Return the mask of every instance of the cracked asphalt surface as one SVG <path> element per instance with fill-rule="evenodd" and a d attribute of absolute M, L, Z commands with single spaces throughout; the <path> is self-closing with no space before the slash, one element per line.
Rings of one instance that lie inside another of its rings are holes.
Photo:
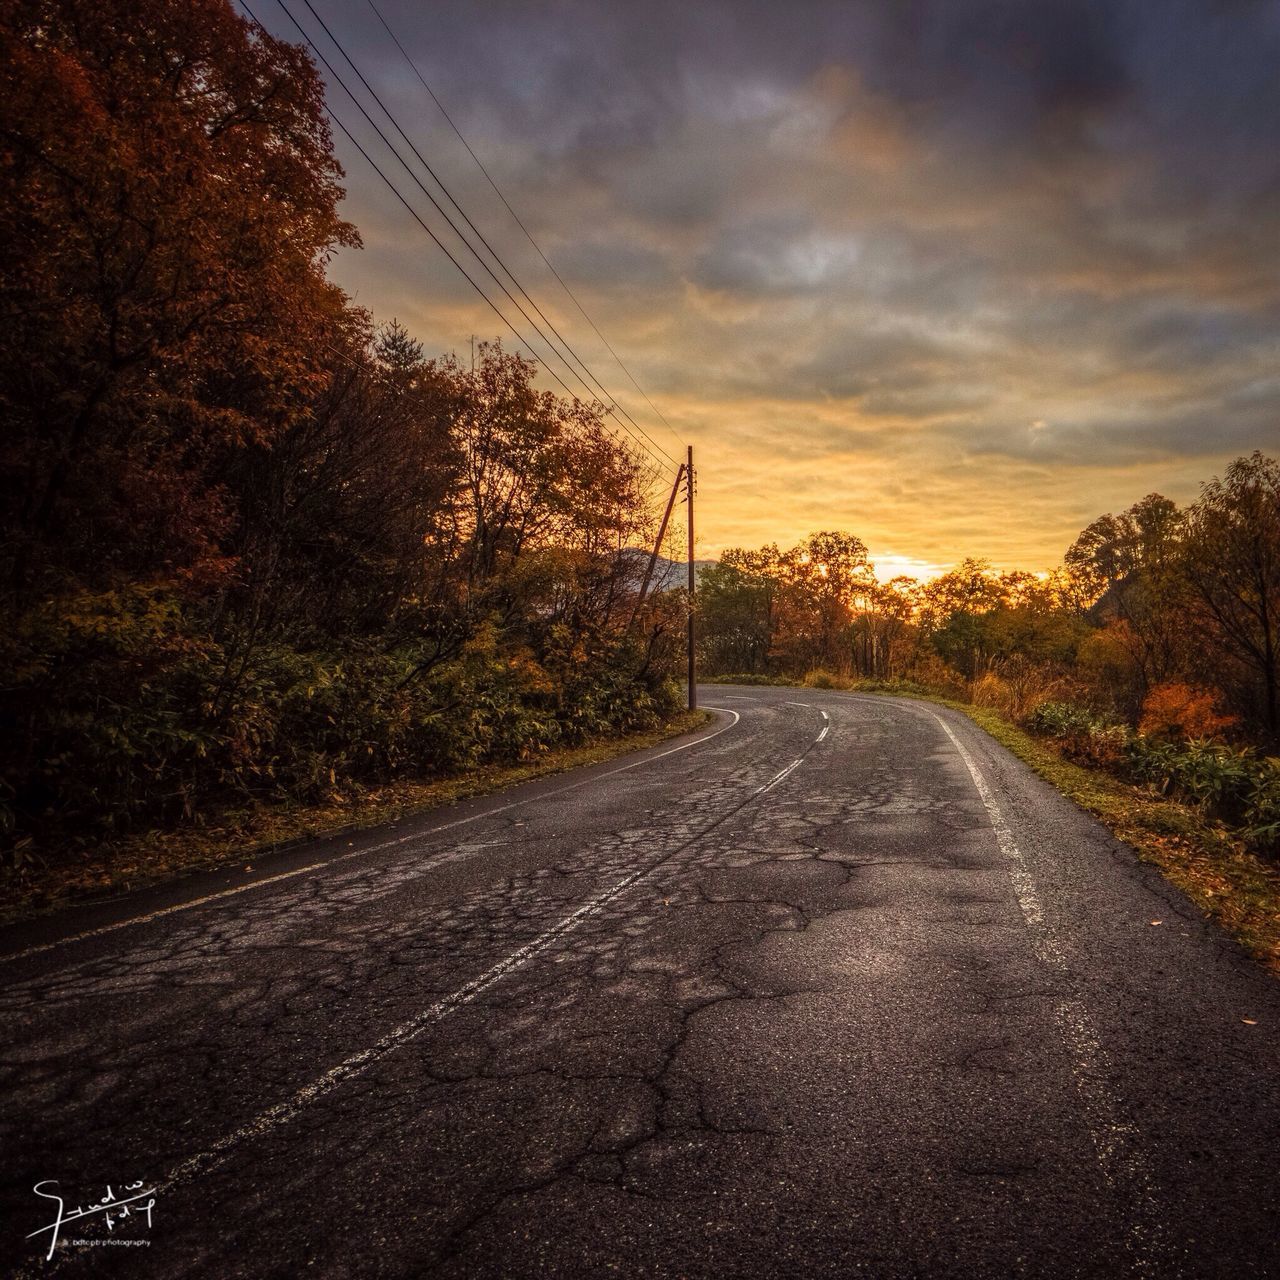
<path fill-rule="evenodd" d="M 958 714 L 910 702 L 816 690 L 704 688 L 718 721 L 691 746 L 679 743 L 362 834 L 0 932 L 5 1263 L 12 1272 L 156 1276 L 725 1277 L 1280 1276 L 1280 986 L 1121 844 Z M 31 1187 L 54 1178 L 72 1206 L 139 1179 L 158 1194 L 147 1248 L 64 1248 L 45 1266 L 47 1209 Z"/>

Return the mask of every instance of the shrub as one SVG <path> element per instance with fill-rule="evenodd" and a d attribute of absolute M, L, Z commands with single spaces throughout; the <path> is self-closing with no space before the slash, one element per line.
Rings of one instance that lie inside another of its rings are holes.
<path fill-rule="evenodd" d="M 920 688 L 954 700 L 963 700 L 967 693 L 963 679 L 937 654 L 921 650 L 906 673 L 906 681 Z"/>
<path fill-rule="evenodd" d="M 1009 683 L 993 672 L 988 672 L 974 680 L 970 687 L 970 701 L 976 706 L 994 708 L 1009 717 L 1014 718 L 1014 693 Z"/>
<path fill-rule="evenodd" d="M 777 687 L 788 686 L 791 682 L 784 677 L 755 673 L 730 673 L 703 677 L 699 677 L 703 682 L 718 684 L 750 686 L 766 686 Z"/>
<path fill-rule="evenodd" d="M 1123 725 L 1108 722 L 1086 709 L 1071 703 L 1048 701 L 1037 706 L 1028 718 L 1029 726 L 1034 730 L 1057 740 L 1065 755 L 1080 763 L 1115 769 L 1124 761 L 1130 733 Z"/>
<path fill-rule="evenodd" d="M 1174 741 L 1186 741 L 1190 739 L 1219 739 L 1225 731 L 1238 722 L 1235 717 L 1217 714 L 1212 694 L 1185 684 L 1173 682 L 1154 686 L 1144 700 L 1139 725 L 1139 732 L 1148 737 Z"/>
<path fill-rule="evenodd" d="M 1280 851 L 1280 761 L 1272 758 L 1259 762 L 1251 781 L 1251 785 L 1245 799 L 1244 822 L 1247 837 L 1255 847 L 1272 852 Z"/>
<path fill-rule="evenodd" d="M 803 678 L 802 683 L 804 687 L 833 690 L 848 690 L 854 687 L 854 682 L 844 677 L 839 676 L 824 669 L 819 668 L 808 671 Z"/>
<path fill-rule="evenodd" d="M 1038 706 L 1029 717 L 1029 723 L 1032 728 L 1047 736 L 1059 738 L 1078 733 L 1086 733 L 1098 723 L 1095 717 L 1087 710 L 1073 704 L 1056 701 L 1046 701 Z"/>

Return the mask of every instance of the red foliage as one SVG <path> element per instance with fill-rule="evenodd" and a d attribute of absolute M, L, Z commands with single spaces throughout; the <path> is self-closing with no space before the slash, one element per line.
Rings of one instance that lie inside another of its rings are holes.
<path fill-rule="evenodd" d="M 1191 739 L 1219 739 L 1225 731 L 1237 723 L 1236 717 L 1219 714 L 1215 709 L 1215 696 L 1211 693 L 1177 681 L 1153 686 L 1144 701 L 1138 730 L 1146 736 L 1172 741 L 1183 741 Z"/>
<path fill-rule="evenodd" d="M 22 603 L 54 590 L 107 588 L 124 577 L 205 577 L 222 559 L 218 542 L 235 518 L 217 481 L 228 451 L 248 441 L 268 441 L 310 386 L 314 346 L 337 321 L 341 298 L 323 279 L 323 265 L 333 246 L 354 236 L 336 215 L 338 173 L 322 111 L 321 82 L 300 50 L 256 35 L 224 0 L 18 0 L 0 6 L 0 203 L 6 234 L 0 242 L 0 494 L 0 587 Z"/>

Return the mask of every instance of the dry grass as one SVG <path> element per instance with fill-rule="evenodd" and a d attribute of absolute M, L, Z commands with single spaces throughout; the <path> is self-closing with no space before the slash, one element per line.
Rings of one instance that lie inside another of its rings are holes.
<path fill-rule="evenodd" d="M 264 805 L 218 815 L 213 825 L 197 828 L 147 832 L 68 854 L 65 858 L 36 865 L 0 884 L 0 922 L 44 913 L 69 902 L 112 895 L 175 878 L 194 871 L 232 864 L 244 864 L 282 846 L 375 826 L 475 796 L 488 794 L 529 780 L 605 761 L 696 730 L 712 718 L 706 711 L 684 713 L 658 729 L 617 738 L 602 739 L 515 766 L 482 768 L 456 777 L 426 781 L 403 781 L 324 805 Z"/>

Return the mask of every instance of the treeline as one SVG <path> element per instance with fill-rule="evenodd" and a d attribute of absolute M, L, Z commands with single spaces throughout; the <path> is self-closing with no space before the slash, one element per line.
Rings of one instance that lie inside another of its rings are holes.
<path fill-rule="evenodd" d="M 700 578 L 701 652 L 708 673 L 907 682 L 988 705 L 1024 720 L 1047 702 L 1075 708 L 1101 726 L 1124 725 L 1165 741 L 1209 740 L 1251 746 L 1273 754 L 1280 746 L 1280 462 L 1257 453 L 1238 459 L 1186 509 L 1157 494 L 1092 522 L 1066 551 L 1062 565 L 1051 573 L 997 572 L 981 561 L 967 560 L 945 575 L 923 583 L 905 577 L 879 583 L 862 542 L 848 533 L 818 533 L 790 550 L 729 551 Z"/>
<path fill-rule="evenodd" d="M 11 852 L 136 824 L 190 819 L 210 807 L 263 797 L 315 799 L 389 778 L 523 757 L 597 733 L 650 725 L 674 706 L 671 636 L 660 599 L 632 629 L 635 576 L 626 548 L 651 537 L 643 465 L 606 430 L 599 406 L 564 401 L 536 388 L 530 363 L 489 344 L 473 369 L 432 358 L 397 323 L 379 327 L 324 276 L 331 253 L 358 240 L 336 211 L 341 192 L 316 71 L 301 51 L 255 31 L 221 0 L 15 0 L 0 16 L 0 375 L 0 608 L 0 809 Z"/>

